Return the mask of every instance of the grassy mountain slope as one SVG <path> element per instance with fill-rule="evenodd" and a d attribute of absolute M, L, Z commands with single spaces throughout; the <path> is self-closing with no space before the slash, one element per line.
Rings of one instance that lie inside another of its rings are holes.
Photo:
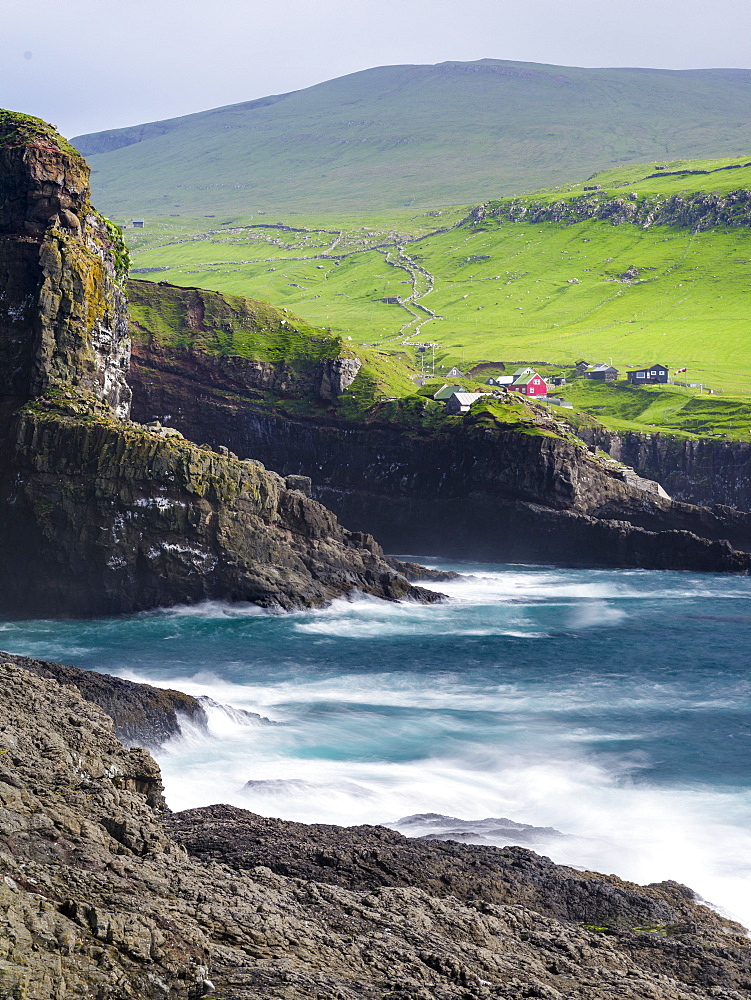
<path fill-rule="evenodd" d="M 555 184 L 602 167 L 651 158 L 732 155 L 751 149 L 751 122 L 748 116 L 751 70 L 670 71 L 631 69 L 581 69 L 483 59 L 473 63 L 383 67 L 356 73 L 303 90 L 166 121 L 80 137 L 73 141 L 92 164 L 95 201 L 109 215 L 155 215 L 271 211 L 335 211 L 459 204 Z"/>

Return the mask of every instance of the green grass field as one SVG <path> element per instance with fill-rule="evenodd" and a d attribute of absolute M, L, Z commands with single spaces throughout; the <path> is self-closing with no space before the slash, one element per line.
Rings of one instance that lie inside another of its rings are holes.
<path fill-rule="evenodd" d="M 360 347 L 408 353 L 415 371 L 433 360 L 433 351 L 419 352 L 420 343 L 435 343 L 436 377 L 454 364 L 466 369 L 481 361 L 540 366 L 546 375 L 580 361 L 611 363 L 623 371 L 657 362 L 686 372 L 676 377 L 722 395 L 706 396 L 694 389 L 670 387 L 660 405 L 645 397 L 638 405 L 625 385 L 569 389 L 577 407 L 620 429 L 651 429 L 737 436 L 749 433 L 744 407 L 751 401 L 751 225 L 697 232 L 673 226 L 641 226 L 590 220 L 573 224 L 510 222 L 495 218 L 459 224 L 467 210 L 458 208 L 436 214 L 403 210 L 393 214 L 272 217 L 196 219 L 153 219 L 144 230 L 127 229 L 136 276 L 251 296 L 283 306 Z M 597 176 L 605 197 L 626 187 L 652 199 L 681 192 L 727 192 L 751 183 L 751 167 L 725 168 L 749 162 L 743 159 L 667 162 L 668 172 L 650 176 L 655 164 L 628 166 Z M 534 200 L 573 198 L 582 192 L 583 181 L 556 191 L 535 192 Z"/>
<path fill-rule="evenodd" d="M 584 193 L 585 189 L 598 184 L 603 195 L 622 196 L 624 188 L 646 197 L 665 197 L 686 192 L 724 194 L 730 191 L 751 188 L 751 152 L 749 156 L 702 159 L 660 159 L 648 164 L 633 164 L 614 167 L 596 172 L 587 179 L 539 192 L 542 199 L 552 200 L 561 196 Z M 527 197 L 536 198 L 538 193 L 532 192 Z"/>
<path fill-rule="evenodd" d="M 748 441 L 751 430 L 751 399 L 728 395 L 712 396 L 672 385 L 637 387 L 621 383 L 615 385 L 598 383 L 581 378 L 575 380 L 560 394 L 573 403 L 577 411 L 576 421 L 581 423 L 593 418 L 618 431 L 660 432 L 691 437 L 716 437 Z"/>

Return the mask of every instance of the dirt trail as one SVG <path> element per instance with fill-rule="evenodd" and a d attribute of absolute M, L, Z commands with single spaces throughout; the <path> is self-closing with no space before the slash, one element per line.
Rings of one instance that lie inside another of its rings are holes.
<path fill-rule="evenodd" d="M 403 298 L 399 296 L 399 304 L 411 317 L 393 338 L 387 338 L 406 344 L 415 338 L 426 324 L 441 317 L 420 301 L 434 289 L 435 277 L 407 253 L 402 245 L 398 245 L 393 249 L 375 248 L 382 254 L 389 265 L 404 271 L 409 275 L 412 286 L 410 294 Z"/>

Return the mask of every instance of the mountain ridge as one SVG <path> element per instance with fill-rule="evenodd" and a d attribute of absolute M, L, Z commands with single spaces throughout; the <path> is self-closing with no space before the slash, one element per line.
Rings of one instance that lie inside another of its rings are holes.
<path fill-rule="evenodd" d="M 733 155 L 751 147 L 751 128 L 747 116 L 751 70 L 588 69 L 496 60 L 372 68 L 299 90 L 184 116 L 75 138 L 74 142 L 92 161 L 96 198 L 110 214 L 231 211 L 310 210 L 382 206 L 459 204 L 550 185 L 607 165 L 668 156 Z"/>

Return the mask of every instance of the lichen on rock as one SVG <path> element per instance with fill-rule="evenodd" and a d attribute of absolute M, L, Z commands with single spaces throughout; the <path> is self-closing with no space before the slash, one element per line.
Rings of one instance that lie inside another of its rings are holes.
<path fill-rule="evenodd" d="M 82 157 L 49 126 L 37 119 L 2 111 L 0 115 L 0 348 L 0 395 L 30 398 L 67 384 L 99 396 L 121 417 L 128 417 L 132 395 L 126 379 L 131 358 L 125 297 L 122 288 L 126 259 L 115 228 L 93 209 L 90 202 L 89 169 Z"/>

